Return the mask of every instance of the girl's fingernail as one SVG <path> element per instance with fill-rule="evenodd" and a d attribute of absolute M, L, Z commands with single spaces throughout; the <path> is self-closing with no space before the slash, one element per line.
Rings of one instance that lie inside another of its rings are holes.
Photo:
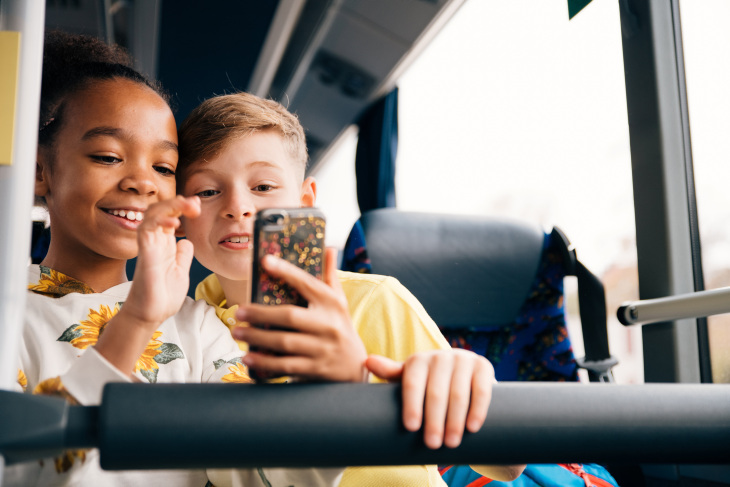
<path fill-rule="evenodd" d="M 246 309 L 242 308 L 240 308 L 236 311 L 235 315 L 236 317 L 239 321 L 247 321 L 246 319 L 248 314 Z"/>
<path fill-rule="evenodd" d="M 245 328 L 241 327 L 237 327 L 237 328 L 232 329 L 231 333 L 234 338 L 240 340 L 244 340 L 245 338 L 246 333 Z"/>
<path fill-rule="evenodd" d="M 245 365 L 250 366 L 254 363 L 254 360 L 247 354 L 243 356 L 241 360 Z"/>

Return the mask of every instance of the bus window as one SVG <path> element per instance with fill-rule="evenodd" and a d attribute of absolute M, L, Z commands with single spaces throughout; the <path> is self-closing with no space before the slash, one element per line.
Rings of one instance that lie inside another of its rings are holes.
<path fill-rule="evenodd" d="M 611 351 L 621 362 L 614 370 L 618 383 L 643 382 L 641 331 L 620 326 L 612 315 L 623 300 L 638 299 L 632 186 L 619 14 L 616 2 L 595 2 L 569 22 L 565 2 L 519 1 L 515 2 L 466 2 L 446 27 L 400 79 L 399 142 L 396 189 L 398 207 L 406 210 L 485 214 L 559 226 L 573 242 L 582 261 L 601 278 L 606 287 Z M 582 355 L 576 295 L 568 292 L 571 330 L 578 356 Z"/>
<path fill-rule="evenodd" d="M 727 54 L 730 44 L 730 32 L 726 29 L 730 19 L 730 4 L 722 0 L 708 0 L 701 2 L 680 1 L 681 22 L 692 146 L 692 155 L 697 199 L 699 227 L 701 238 L 703 271 L 706 290 L 730 286 L 730 201 L 727 190 L 730 179 L 730 165 L 727 161 L 727 155 L 730 151 L 730 95 L 726 89 L 730 84 L 730 59 Z M 708 332 L 713 382 L 730 383 L 730 315 L 708 316 Z"/>
<path fill-rule="evenodd" d="M 318 184 L 317 205 L 324 210 L 327 217 L 326 241 L 328 246 L 333 246 L 339 249 L 343 249 L 350 230 L 360 215 L 357 200 L 355 172 L 355 157 L 358 138 L 357 127 L 353 125 L 348 128 L 338 139 L 334 146 L 325 155 L 322 162 L 316 168 L 313 174 Z"/>

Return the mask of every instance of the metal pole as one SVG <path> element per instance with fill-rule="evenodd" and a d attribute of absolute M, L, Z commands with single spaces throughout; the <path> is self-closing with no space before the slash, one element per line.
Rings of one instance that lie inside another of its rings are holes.
<path fill-rule="evenodd" d="M 695 293 L 671 296 L 659 298 L 622 303 L 617 312 L 617 317 L 622 324 L 627 326 L 640 323 L 645 324 L 673 321 L 686 318 L 705 317 L 719 314 L 730 313 L 730 287 L 701 291 Z"/>
<path fill-rule="evenodd" d="M 33 197 L 33 184 L 36 158 L 45 11 L 45 0 L 1 0 L 0 5 L 0 30 L 20 32 L 20 54 L 14 129 L 12 165 L 0 167 L 0 389 L 10 389 L 17 379 L 18 367 L 17 359 L 26 301 L 25 285 L 30 252 Z"/>

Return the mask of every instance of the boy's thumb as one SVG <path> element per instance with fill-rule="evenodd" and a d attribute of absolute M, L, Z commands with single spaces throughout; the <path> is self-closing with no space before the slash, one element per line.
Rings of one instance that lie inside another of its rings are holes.
<path fill-rule="evenodd" d="M 382 356 L 376 355 L 369 355 L 366 360 L 365 365 L 370 372 L 381 379 L 389 381 L 399 381 L 402 375 L 404 364 Z"/>

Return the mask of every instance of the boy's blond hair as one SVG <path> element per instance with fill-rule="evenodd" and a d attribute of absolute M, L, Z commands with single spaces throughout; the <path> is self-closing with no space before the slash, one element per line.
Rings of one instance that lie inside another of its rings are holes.
<path fill-rule="evenodd" d="M 216 96 L 205 101 L 192 111 L 184 121 L 179 130 L 179 149 L 180 157 L 177 169 L 178 190 L 181 191 L 187 172 L 192 164 L 204 162 L 220 153 L 232 141 L 260 131 L 274 130 L 282 136 L 285 148 L 296 164 L 300 165 L 302 176 L 306 167 L 308 157 L 304 130 L 297 118 L 279 103 L 243 92 L 233 94 Z"/>

